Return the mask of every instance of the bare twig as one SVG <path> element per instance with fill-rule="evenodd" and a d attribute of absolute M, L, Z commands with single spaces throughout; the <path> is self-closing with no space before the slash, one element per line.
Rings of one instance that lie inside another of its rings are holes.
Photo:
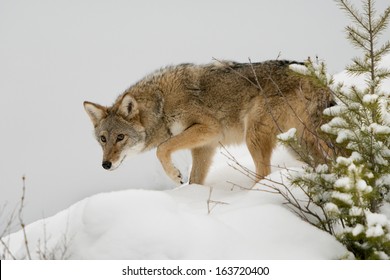
<path fill-rule="evenodd" d="M 10 259 L 16 260 L 17 258 L 13 253 L 10 248 L 9 244 L 10 236 L 9 236 L 11 229 L 13 223 L 17 220 L 21 228 L 23 236 L 23 245 L 27 254 L 21 258 L 23 258 L 31 260 L 32 258 L 30 247 L 26 231 L 26 227 L 23 218 L 23 213 L 25 205 L 26 183 L 25 185 L 26 177 L 22 175 L 23 184 L 22 191 L 22 195 L 18 207 L 15 208 L 11 214 L 3 231 L 0 235 L 0 243 L 2 246 L 3 251 L 0 256 L 0 259 Z M 48 248 L 48 243 L 51 236 L 47 236 L 46 223 L 43 223 L 43 241 L 38 239 L 36 252 L 39 259 L 45 260 L 52 259 L 67 259 L 68 255 L 69 243 L 72 241 L 68 239 L 69 216 L 66 225 L 65 232 L 61 238 L 54 247 Z M 0 212 L 0 216 L 4 213 L 5 205 Z M 7 235 L 9 237 L 4 237 Z M 8 238 L 8 242 L 6 239 Z"/>
<path fill-rule="evenodd" d="M 227 205 L 230 203 L 225 202 L 212 200 L 211 197 L 213 189 L 213 187 L 209 187 L 209 194 L 207 202 L 208 214 L 210 214 L 213 209 L 218 205 Z"/>
<path fill-rule="evenodd" d="M 3 259 L 6 259 L 6 253 L 14 260 L 16 260 L 16 258 L 13 254 L 9 248 L 8 244 L 3 240 L 3 237 L 0 237 L 0 242 L 3 246 L 5 250 L 5 251 L 2 256 Z"/>
<path fill-rule="evenodd" d="M 21 226 L 24 238 L 24 243 L 26 251 L 27 256 L 30 261 L 32 259 L 31 256 L 30 250 L 28 245 L 28 241 L 25 226 L 25 224 L 23 220 L 22 214 L 24 206 L 25 196 L 26 189 L 25 182 L 26 178 L 23 174 L 22 179 L 23 181 L 22 194 L 19 211 L 18 212 L 18 217 L 20 225 Z"/>
<path fill-rule="evenodd" d="M 16 258 L 11 251 L 8 244 L 7 243 L 4 239 L 6 235 L 7 235 L 10 233 L 12 225 L 15 219 L 16 207 L 11 213 L 6 224 L 5 225 L 3 232 L 0 235 L 0 242 L 3 246 L 4 247 L 4 251 L 2 254 L 2 259 L 6 259 L 7 258 L 7 254 L 14 260 L 16 260 Z M 2 208 L 0 217 L 5 212 L 6 206 L 5 204 Z"/>

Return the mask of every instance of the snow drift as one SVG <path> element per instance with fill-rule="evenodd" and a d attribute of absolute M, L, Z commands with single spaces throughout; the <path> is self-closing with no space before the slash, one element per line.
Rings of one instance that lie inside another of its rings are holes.
<path fill-rule="evenodd" d="M 250 187 L 251 183 L 248 178 L 227 165 L 225 156 L 219 154 L 216 159 L 207 186 L 199 185 L 185 185 L 176 189 L 163 191 L 141 190 L 129 190 L 98 194 L 83 200 L 52 217 L 35 222 L 27 226 L 26 231 L 32 258 L 39 258 L 45 255 L 54 258 L 87 259 L 332 259 L 342 257 L 346 252 L 342 245 L 333 237 L 301 220 L 284 206 L 282 198 L 275 194 L 263 191 L 268 189 L 260 184 L 256 190 L 243 190 L 237 186 Z M 20 231 L 4 239 L 16 258 L 26 258 L 23 233 Z M 290 157 L 285 149 L 281 147 L 274 153 L 273 165 L 298 165 L 297 161 Z M 242 164 L 252 167 L 251 158 L 244 146 L 230 150 Z M 275 167 L 271 176 L 273 180 L 280 180 L 282 171 Z"/>

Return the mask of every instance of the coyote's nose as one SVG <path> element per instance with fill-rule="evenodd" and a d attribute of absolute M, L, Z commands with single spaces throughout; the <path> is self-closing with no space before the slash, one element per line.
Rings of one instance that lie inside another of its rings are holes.
<path fill-rule="evenodd" d="M 102 166 L 103 168 L 109 170 L 111 168 L 112 164 L 110 161 L 103 161 Z"/>

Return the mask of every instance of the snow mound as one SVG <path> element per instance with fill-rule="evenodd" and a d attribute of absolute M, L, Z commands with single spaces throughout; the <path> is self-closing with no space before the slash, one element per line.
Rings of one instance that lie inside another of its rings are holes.
<path fill-rule="evenodd" d="M 251 183 L 249 179 L 227 165 L 225 157 L 218 155 L 209 179 L 209 185 L 186 185 L 168 191 L 130 190 L 98 194 L 83 200 L 50 218 L 38 221 L 27 226 L 26 231 L 32 258 L 40 258 L 40 254 L 51 252 L 52 258 L 89 259 L 330 259 L 339 258 L 346 253 L 345 248 L 330 235 L 304 222 L 283 205 L 283 200 L 278 195 L 262 191 L 267 188 L 259 184 L 257 189 L 243 190 L 236 185 L 250 187 Z M 22 232 L 16 232 L 5 239 L 15 258 L 26 258 L 26 253 Z M 274 152 L 273 165 L 297 165 L 295 159 L 289 156 L 283 147 Z M 254 167 L 245 147 L 235 149 L 234 153 L 244 165 Z M 271 176 L 273 180 L 280 180 L 282 171 L 275 167 Z"/>

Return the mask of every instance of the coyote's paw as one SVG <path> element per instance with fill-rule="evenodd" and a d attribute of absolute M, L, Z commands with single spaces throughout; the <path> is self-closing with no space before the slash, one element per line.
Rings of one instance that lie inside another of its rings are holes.
<path fill-rule="evenodd" d="M 175 183 L 180 185 L 184 184 L 184 181 L 182 175 L 178 169 L 173 167 L 168 174 L 168 175 Z"/>
<path fill-rule="evenodd" d="M 178 169 L 172 164 L 170 153 L 168 152 L 169 150 L 164 147 L 164 143 L 158 147 L 157 152 L 157 156 L 161 163 L 163 168 L 166 173 L 176 184 L 181 185 L 185 182 L 184 181 L 182 175 Z"/>

